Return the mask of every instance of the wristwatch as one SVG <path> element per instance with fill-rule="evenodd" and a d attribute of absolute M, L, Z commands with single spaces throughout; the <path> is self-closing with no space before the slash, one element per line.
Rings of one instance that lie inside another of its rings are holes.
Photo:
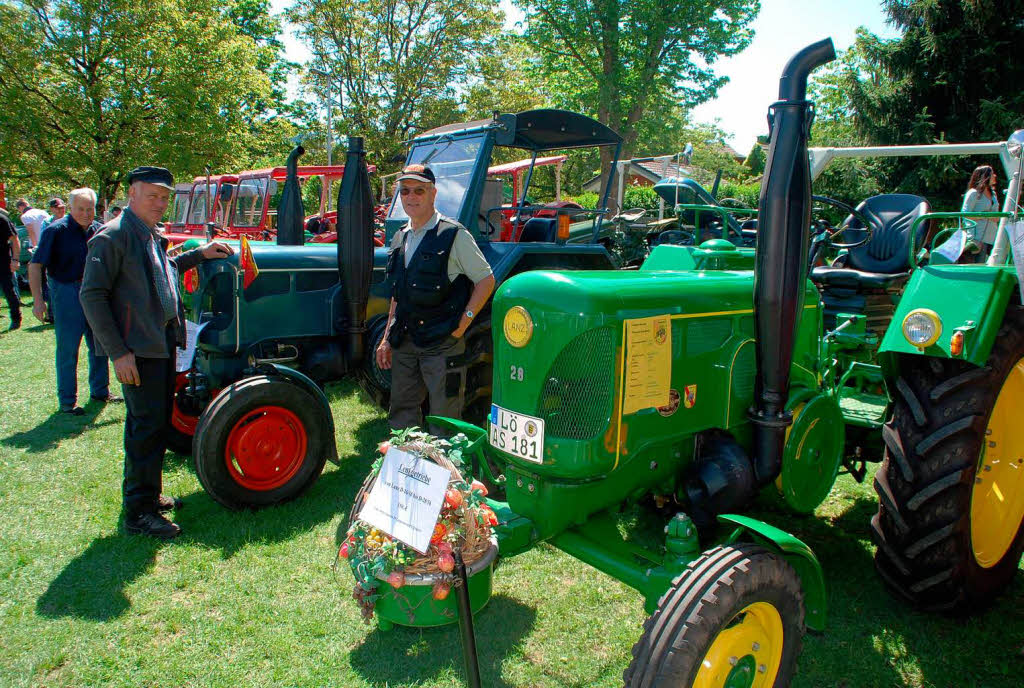
<path fill-rule="evenodd" d="M 471 320 L 475 317 L 475 313 L 471 310 L 466 310 L 464 314 L 467 318 Z"/>

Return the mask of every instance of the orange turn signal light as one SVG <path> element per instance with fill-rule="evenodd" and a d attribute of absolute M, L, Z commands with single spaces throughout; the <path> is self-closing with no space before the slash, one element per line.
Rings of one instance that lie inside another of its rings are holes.
<path fill-rule="evenodd" d="M 965 337 L 963 331 L 958 330 L 953 333 L 950 342 L 950 354 L 955 357 L 959 357 L 963 354 Z"/>
<path fill-rule="evenodd" d="M 559 240 L 568 240 L 570 235 L 570 216 L 566 214 L 559 214 L 557 220 L 557 236 Z"/>

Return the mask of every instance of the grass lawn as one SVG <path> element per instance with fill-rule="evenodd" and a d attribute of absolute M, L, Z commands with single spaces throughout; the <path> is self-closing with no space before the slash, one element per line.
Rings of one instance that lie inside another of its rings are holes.
<path fill-rule="evenodd" d="M 56 414 L 53 328 L 37 326 L 27 311 L 24 329 L 0 338 L 0 685 L 148 685 L 445 686 L 463 685 L 458 628 L 381 631 L 363 624 L 350 595 L 351 575 L 332 572 L 339 526 L 365 474 L 374 445 L 387 435 L 384 419 L 349 382 L 328 387 L 336 424 L 341 467 L 330 464 L 309 494 L 294 503 L 254 513 L 231 513 L 204 495 L 187 459 L 170 454 L 165 466 L 165 492 L 185 499 L 177 518 L 185 533 L 171 544 L 119 533 L 123 406 L 90 405 L 81 419 Z M 787 515 L 772 498 L 760 501 L 755 515 L 795 533 L 813 548 L 825 568 L 829 602 L 827 633 L 806 636 L 795 686 L 999 687 L 1024 685 L 1024 580 L 1020 577 L 995 608 L 972 620 L 960 621 L 917 614 L 886 594 L 873 570 L 868 521 L 875 508 L 873 489 L 844 477 L 814 518 Z M 499 565 L 492 602 L 476 619 L 484 686 L 618 686 L 644 619 L 640 597 L 629 588 L 550 547 L 542 546 Z M 88 398 L 84 360 L 80 370 L 80 398 Z"/>

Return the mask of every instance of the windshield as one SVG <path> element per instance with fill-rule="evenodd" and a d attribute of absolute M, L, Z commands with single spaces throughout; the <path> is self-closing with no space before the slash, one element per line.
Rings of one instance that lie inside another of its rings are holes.
<path fill-rule="evenodd" d="M 206 183 L 198 183 L 193 186 L 192 198 L 192 202 L 188 217 L 188 224 L 200 225 L 205 223 L 208 217 L 206 199 Z M 211 198 L 216 198 L 218 188 L 216 181 L 210 184 L 209 191 Z"/>
<path fill-rule="evenodd" d="M 262 219 L 269 179 L 268 177 L 241 180 L 238 184 L 232 223 L 234 227 L 245 227 L 250 228 L 259 226 Z"/>
<path fill-rule="evenodd" d="M 188 211 L 189 196 L 189 192 L 185 190 L 178 190 L 175 194 L 174 200 L 170 210 L 168 223 L 180 225 L 185 224 Z"/>
<path fill-rule="evenodd" d="M 437 191 L 435 207 L 441 214 L 458 219 L 467 194 L 473 171 L 485 139 L 485 133 L 474 136 L 457 139 L 443 138 L 413 145 L 406 164 L 427 164 L 435 174 Z M 395 193 L 388 220 L 406 220 L 407 216 Z"/>

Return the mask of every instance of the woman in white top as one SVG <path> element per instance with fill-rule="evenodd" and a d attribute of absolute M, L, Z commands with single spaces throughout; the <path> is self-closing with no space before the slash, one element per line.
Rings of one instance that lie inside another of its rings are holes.
<path fill-rule="evenodd" d="M 983 165 L 976 168 L 972 174 L 969 182 L 968 189 L 964 197 L 961 212 L 996 212 L 1000 210 L 996 189 L 997 178 L 994 169 L 988 165 Z M 973 239 L 979 245 L 980 251 L 976 257 L 977 262 L 984 262 L 987 258 L 996 239 L 998 227 L 998 221 L 994 219 L 974 218 L 978 225 L 973 231 Z"/>

